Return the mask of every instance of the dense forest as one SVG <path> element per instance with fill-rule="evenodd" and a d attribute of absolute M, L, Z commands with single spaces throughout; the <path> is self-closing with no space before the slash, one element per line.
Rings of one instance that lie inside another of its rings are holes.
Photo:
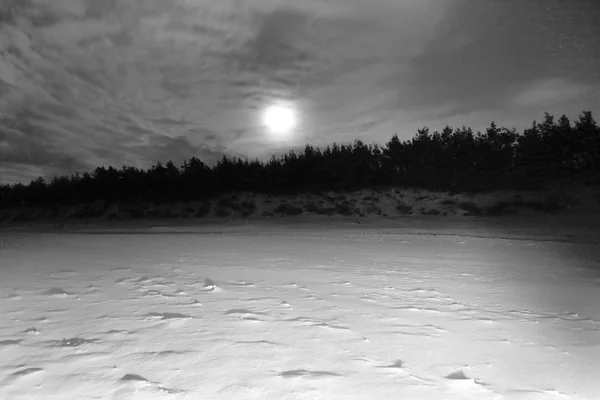
<path fill-rule="evenodd" d="M 396 134 L 383 146 L 375 144 L 370 145 L 358 140 L 351 144 L 334 144 L 322 149 L 307 144 L 303 151 L 292 151 L 264 162 L 224 157 L 212 168 L 196 158 L 192 158 L 179 167 L 170 162 L 158 163 L 147 170 L 126 166 L 120 168 L 100 166 L 90 173 L 56 177 L 47 182 L 41 177 L 26 185 L 20 184 L 0 186 L 0 209 L 28 206 L 40 207 L 77 204 L 101 200 L 120 203 L 189 201 L 210 199 L 226 193 L 250 192 L 276 194 L 319 192 L 326 190 L 346 191 L 387 187 L 406 187 L 459 192 L 481 192 L 505 189 L 539 189 L 554 181 L 582 176 L 600 178 L 600 129 L 590 111 L 582 113 L 573 125 L 565 115 L 557 119 L 547 113 L 541 123 L 534 121 L 531 127 L 519 133 L 514 129 L 501 128 L 492 122 L 485 132 L 475 132 L 466 127 L 455 129 L 450 127 L 431 133 L 428 128 L 421 128 L 412 139 L 401 141 Z"/>

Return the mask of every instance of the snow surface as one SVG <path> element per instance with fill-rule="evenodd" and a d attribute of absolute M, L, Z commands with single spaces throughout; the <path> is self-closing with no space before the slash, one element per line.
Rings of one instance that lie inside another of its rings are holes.
<path fill-rule="evenodd" d="M 0 231 L 0 399 L 278 399 L 600 399 L 600 241 L 589 232 L 579 231 L 558 235 L 555 228 L 501 227 L 479 222 L 448 223 L 438 219 L 414 220 L 393 225 L 248 224 L 223 226 L 127 227 L 78 227 L 55 233 L 26 228 Z"/>

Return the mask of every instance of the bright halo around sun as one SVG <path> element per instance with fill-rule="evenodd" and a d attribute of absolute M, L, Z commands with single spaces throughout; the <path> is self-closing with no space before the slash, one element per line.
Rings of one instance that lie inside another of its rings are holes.
<path fill-rule="evenodd" d="M 270 105 L 264 109 L 262 117 L 263 122 L 273 136 L 278 139 L 282 139 L 290 135 L 293 131 L 297 124 L 297 117 L 293 108 L 285 105 L 278 104 L 276 105 Z"/>

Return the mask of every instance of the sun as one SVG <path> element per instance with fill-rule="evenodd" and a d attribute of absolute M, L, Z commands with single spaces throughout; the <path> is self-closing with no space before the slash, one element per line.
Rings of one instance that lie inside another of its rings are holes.
<path fill-rule="evenodd" d="M 263 122 L 272 134 L 279 136 L 289 134 L 296 127 L 297 121 L 296 114 L 292 108 L 284 105 L 271 105 L 264 109 L 262 117 Z"/>

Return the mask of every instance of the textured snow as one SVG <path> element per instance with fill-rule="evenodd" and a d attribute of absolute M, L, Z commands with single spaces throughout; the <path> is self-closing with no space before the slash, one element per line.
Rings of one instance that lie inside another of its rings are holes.
<path fill-rule="evenodd" d="M 557 224 L 499 226 L 476 221 L 462 222 L 427 219 L 375 225 L 311 224 L 258 224 L 199 226 L 78 227 L 60 232 L 44 232 L 38 228 L 0 231 L 0 399 L 417 399 L 596 399 L 600 388 L 600 240 L 589 231 L 562 229 L 559 235 Z"/>

